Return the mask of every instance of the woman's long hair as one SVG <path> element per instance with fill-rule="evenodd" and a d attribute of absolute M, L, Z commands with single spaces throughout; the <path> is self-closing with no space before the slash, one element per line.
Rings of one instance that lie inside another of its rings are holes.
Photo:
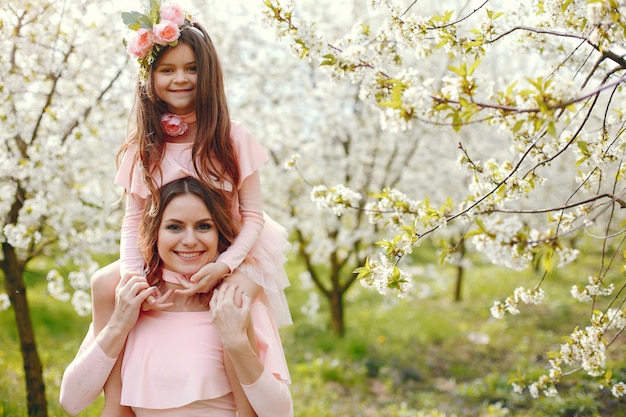
<path fill-rule="evenodd" d="M 218 253 L 225 251 L 236 238 L 236 228 L 226 202 L 221 193 L 204 185 L 198 179 L 191 177 L 186 177 L 167 184 L 160 189 L 158 199 L 159 203 L 155 204 L 153 197 L 148 200 L 139 229 L 138 245 L 145 261 L 147 271 L 146 276 L 150 285 L 157 285 L 162 275 L 162 264 L 157 249 L 158 232 L 162 221 L 164 210 L 172 200 L 179 196 L 190 194 L 197 196 L 203 201 L 211 216 L 219 234 L 218 247 Z"/>
<path fill-rule="evenodd" d="M 240 172 L 235 151 L 230 135 L 230 115 L 225 91 L 221 66 L 217 52 L 206 30 L 197 22 L 193 26 L 181 31 L 179 41 L 189 45 L 195 54 L 197 70 L 196 105 L 197 131 L 192 150 L 194 168 L 199 178 L 204 184 L 216 188 L 214 184 L 232 183 L 234 193 L 239 183 Z M 155 173 L 159 172 L 165 149 L 166 135 L 161 124 L 161 116 L 168 112 L 167 105 L 156 97 L 153 81 L 153 72 L 164 52 L 171 48 L 167 47 L 162 49 L 149 69 L 146 82 L 139 81 L 136 86 L 135 100 L 131 114 L 128 139 L 118 153 L 118 165 L 129 143 L 138 146 L 137 157 L 141 171 L 141 175 L 154 199 L 158 197 L 158 186 L 154 179 Z M 230 205 L 234 194 L 223 191 L 221 187 L 217 187 Z"/>

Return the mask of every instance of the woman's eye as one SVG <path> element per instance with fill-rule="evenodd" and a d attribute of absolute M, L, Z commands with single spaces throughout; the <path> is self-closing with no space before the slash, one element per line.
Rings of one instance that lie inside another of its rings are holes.
<path fill-rule="evenodd" d="M 198 226 L 199 231 L 200 230 L 208 230 L 212 229 L 213 226 L 212 225 L 207 223 L 204 223 Z"/>
<path fill-rule="evenodd" d="M 181 229 L 180 226 L 176 225 L 170 225 L 166 226 L 166 229 L 169 230 L 176 231 Z"/>

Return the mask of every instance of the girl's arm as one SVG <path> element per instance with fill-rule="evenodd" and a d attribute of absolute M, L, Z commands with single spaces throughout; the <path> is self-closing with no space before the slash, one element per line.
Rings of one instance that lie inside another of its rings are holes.
<path fill-rule="evenodd" d="M 191 277 L 189 281 L 193 284 L 190 288 L 183 290 L 177 290 L 178 294 L 188 295 L 208 292 L 214 288 L 226 274 L 233 272 L 244 260 L 255 243 L 261 232 L 265 223 L 262 204 L 260 176 L 257 170 L 244 179 L 238 191 L 239 206 L 242 219 L 242 226 L 235 240 L 226 251 L 222 252 L 213 263 L 207 264 Z M 243 278 L 250 283 L 242 283 L 249 295 L 254 299 L 262 289 L 245 277 Z"/>
<path fill-rule="evenodd" d="M 139 225 L 142 219 L 144 208 L 146 203 L 145 200 L 127 191 L 126 199 L 125 212 L 122 223 L 120 246 L 120 273 L 122 277 L 128 274 L 141 275 L 144 265 L 144 260 L 137 246 L 138 234 Z"/>
<path fill-rule="evenodd" d="M 228 249 L 219 255 L 216 262 L 222 262 L 228 266 L 231 272 L 235 270 L 243 261 L 247 257 L 248 253 L 255 243 L 261 232 L 265 223 L 263 210 L 260 175 L 257 170 L 244 179 L 238 191 L 239 208 L 242 219 L 242 226 L 235 240 Z"/>

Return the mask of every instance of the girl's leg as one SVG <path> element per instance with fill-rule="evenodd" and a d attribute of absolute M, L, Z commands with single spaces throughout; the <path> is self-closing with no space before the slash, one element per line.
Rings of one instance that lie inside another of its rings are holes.
<path fill-rule="evenodd" d="M 118 260 L 100 269 L 93 274 L 91 278 L 92 312 L 92 318 L 94 335 L 98 335 L 108 322 L 112 314 L 115 307 L 115 291 L 120 279 L 120 265 Z"/>

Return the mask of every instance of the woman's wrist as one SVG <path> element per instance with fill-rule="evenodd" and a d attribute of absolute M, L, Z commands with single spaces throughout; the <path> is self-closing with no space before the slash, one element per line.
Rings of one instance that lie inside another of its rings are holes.
<path fill-rule="evenodd" d="M 229 334 L 222 338 L 222 342 L 224 349 L 233 355 L 236 354 L 248 353 L 249 351 L 254 352 L 251 347 L 250 342 L 246 334 L 241 335 L 237 334 Z"/>

